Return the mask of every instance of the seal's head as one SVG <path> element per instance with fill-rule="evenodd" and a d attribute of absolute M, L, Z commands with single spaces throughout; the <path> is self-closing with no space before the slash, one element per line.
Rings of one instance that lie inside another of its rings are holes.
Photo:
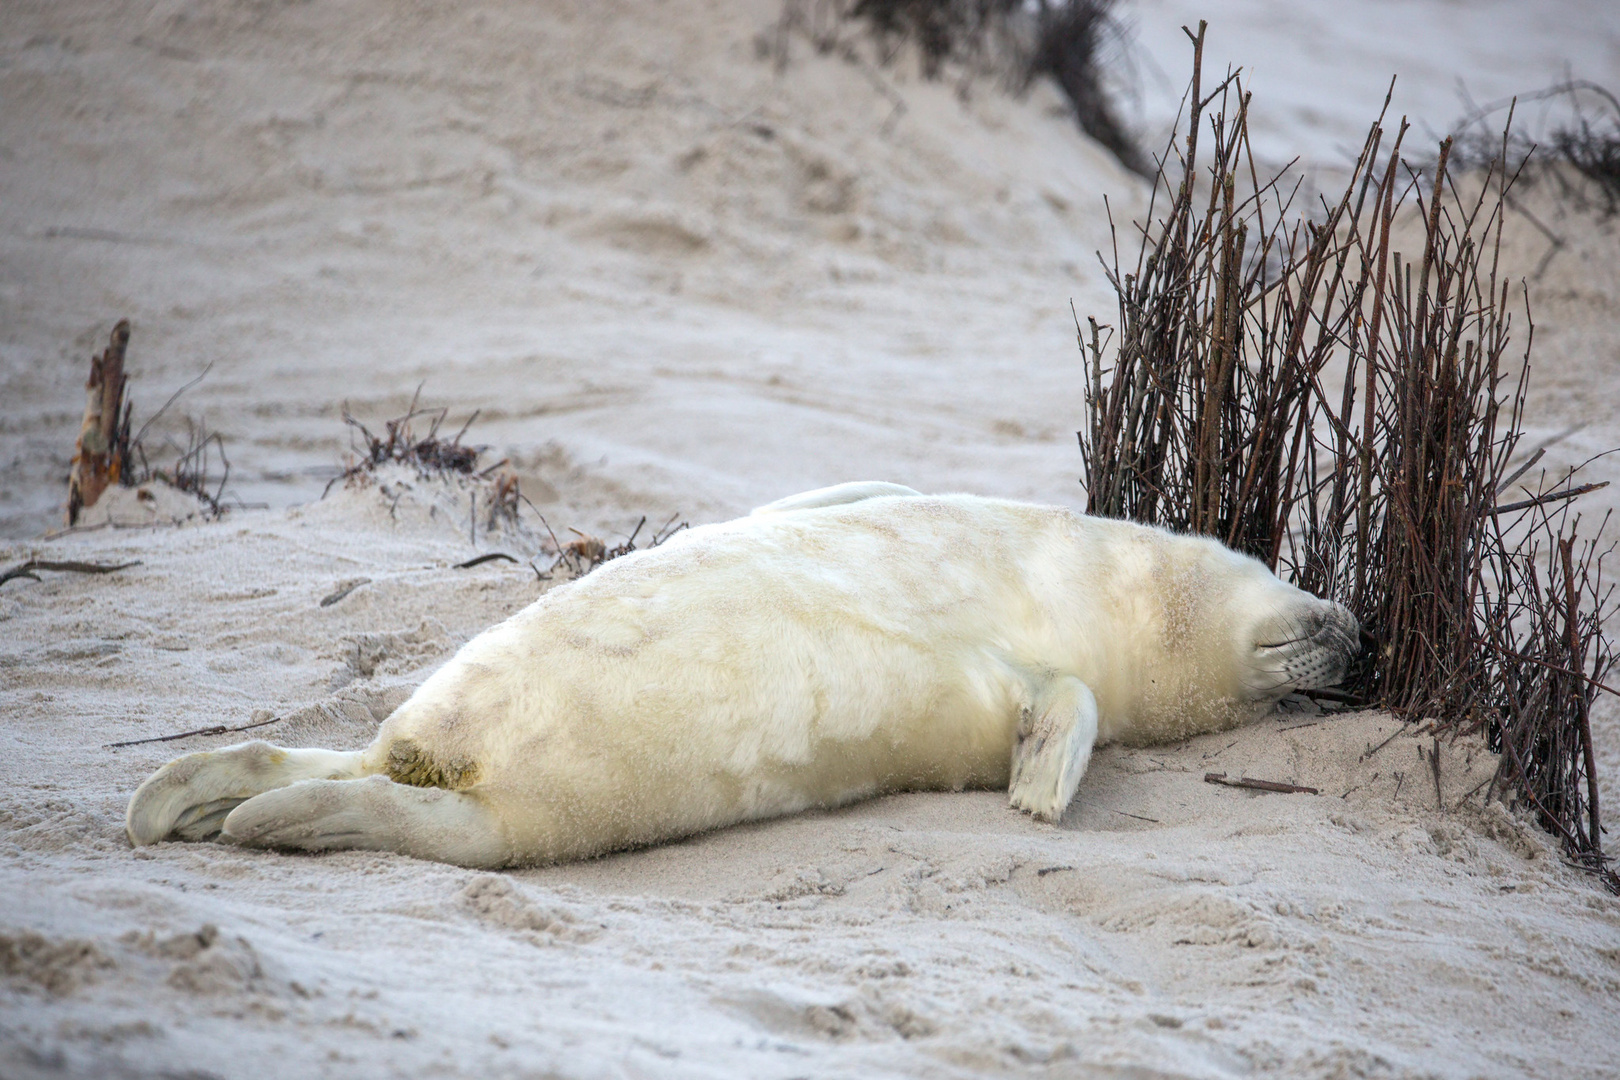
<path fill-rule="evenodd" d="M 1150 553 L 1145 574 L 1113 574 L 1116 617 L 1110 622 L 1105 657 L 1123 658 L 1121 679 L 1093 678 L 1102 717 L 1101 738 L 1140 746 L 1225 729 L 1263 715 L 1291 691 L 1329 687 L 1343 680 L 1360 646 L 1360 626 L 1348 609 L 1283 582 L 1261 562 L 1209 539 L 1146 529 L 1134 534 L 1121 530 L 1112 534 L 1132 546 L 1123 550 Z"/>
<path fill-rule="evenodd" d="M 1343 605 L 1324 600 L 1274 579 L 1274 585 L 1260 594 L 1242 621 L 1242 631 L 1236 637 L 1246 687 L 1256 702 L 1273 703 L 1292 691 L 1329 687 L 1341 682 L 1360 649 L 1361 631 L 1357 620 Z"/>

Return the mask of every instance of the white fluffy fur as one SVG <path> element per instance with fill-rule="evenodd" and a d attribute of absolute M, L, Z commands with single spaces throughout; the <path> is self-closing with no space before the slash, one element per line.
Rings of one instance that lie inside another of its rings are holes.
<path fill-rule="evenodd" d="M 747 518 L 691 530 L 559 588 L 470 642 L 384 723 L 371 747 L 356 754 L 280 749 L 259 742 L 171 762 L 140 787 L 129 805 L 128 830 L 135 844 L 221 832 L 237 842 L 308 848 L 356 847 L 394 850 L 467 865 L 491 866 L 581 857 L 891 791 L 1008 785 L 1011 805 L 1055 821 L 1074 795 L 1095 743 L 1166 741 L 1247 721 L 1292 688 L 1335 683 L 1356 647 L 1357 625 L 1345 610 L 1284 584 L 1257 562 L 1204 540 L 1046 507 L 962 495 L 921 497 L 895 485 L 845 485 L 784 500 Z"/>

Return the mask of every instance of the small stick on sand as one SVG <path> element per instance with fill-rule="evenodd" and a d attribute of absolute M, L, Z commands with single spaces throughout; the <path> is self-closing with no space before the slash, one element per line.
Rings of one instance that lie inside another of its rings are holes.
<path fill-rule="evenodd" d="M 1440 769 L 1438 736 L 1433 739 L 1433 745 L 1430 755 L 1430 759 L 1437 800 L 1437 808 L 1443 812 L 1445 808 L 1442 792 Z"/>
<path fill-rule="evenodd" d="M 1493 775 L 1480 783 L 1460 798 L 1453 807 L 1454 810 L 1459 809 L 1472 797 L 1487 786 L 1496 777 Z"/>
<path fill-rule="evenodd" d="M 270 719 L 237 726 L 219 725 L 178 733 L 148 738 L 104 744 L 103 749 L 113 749 L 145 744 L 172 741 L 197 736 L 211 736 L 249 730 L 281 722 L 282 717 L 274 717 Z"/>
<path fill-rule="evenodd" d="M 1361 756 L 1360 760 L 1364 761 L 1371 757 L 1388 744 L 1398 735 L 1404 731 L 1404 725 L 1397 727 L 1391 734 L 1375 747 L 1371 747 Z"/>
<path fill-rule="evenodd" d="M 70 572 L 92 574 L 106 574 L 139 565 L 139 560 L 118 564 L 96 564 L 77 561 L 62 561 L 31 559 L 25 562 L 0 573 L 0 585 L 15 578 L 27 578 L 33 580 L 40 580 L 34 571 Z"/>
<path fill-rule="evenodd" d="M 360 578 L 344 584 L 336 590 L 325 597 L 319 603 L 319 607 L 329 607 L 341 601 L 354 591 L 364 585 L 371 583 L 371 578 Z"/>
<path fill-rule="evenodd" d="M 1236 780 L 1228 778 L 1226 773 L 1206 773 L 1204 777 L 1206 783 L 1278 793 L 1306 793 L 1316 795 L 1321 793 L 1317 788 L 1245 777 Z"/>
<path fill-rule="evenodd" d="M 501 559 L 514 563 L 520 561 L 508 554 L 499 552 L 491 552 L 454 565 L 455 569 L 465 569 L 472 568 L 491 561 Z"/>

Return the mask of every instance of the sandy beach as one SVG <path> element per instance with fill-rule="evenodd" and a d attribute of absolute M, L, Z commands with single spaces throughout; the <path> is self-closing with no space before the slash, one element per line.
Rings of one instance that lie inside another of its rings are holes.
<path fill-rule="evenodd" d="M 511 469 L 548 525 L 622 541 L 641 521 L 720 521 L 792 492 L 857 478 L 1085 507 L 1075 440 L 1084 405 L 1073 313 L 1115 316 L 1097 251 L 1145 205 L 1146 186 L 1080 133 L 1054 87 L 1012 95 L 986 81 L 933 80 L 778 39 L 775 0 L 684 0 L 632 5 L 59 1 L 7 3 L 0 28 L 0 569 L 33 557 L 138 564 L 105 577 L 51 573 L 0 588 L 0 1077 L 1375 1077 L 1605 1077 L 1620 1074 L 1620 901 L 1562 860 L 1554 839 L 1476 794 L 1496 765 L 1481 741 L 1437 739 L 1384 713 L 1289 713 L 1173 746 L 1101 749 L 1069 814 L 1054 827 L 1007 809 L 1005 792 L 900 795 L 587 862 L 490 874 L 381 854 L 294 855 L 203 844 L 128 845 L 123 809 L 139 781 L 178 753 L 229 745 L 243 734 L 109 748 L 110 744 L 225 724 L 288 746 L 357 747 L 462 642 L 542 595 L 549 540 L 535 513 L 494 528 L 477 513 L 489 485 L 394 470 L 323 493 L 352 450 L 344 408 L 375 431 L 419 397 Z M 1212 57 L 1253 65 L 1260 149 L 1329 178 L 1377 112 L 1392 72 L 1417 133 L 1443 131 L 1459 113 L 1458 80 L 1481 102 L 1576 75 L 1620 86 L 1620 15 L 1597 1 L 1460 8 L 1443 0 L 1284 5 L 1253 0 L 1211 17 Z M 1536 328 L 1526 432 L 1556 471 L 1620 445 L 1620 228 L 1541 187 L 1520 200 L 1563 244 L 1535 277 L 1550 241 L 1523 213 L 1509 219 L 1503 258 L 1525 282 Z M 224 516 L 174 522 L 125 492 L 110 524 L 62 532 L 63 499 L 88 362 L 120 317 L 134 325 L 128 361 L 137 424 L 206 369 L 147 437 L 185 441 L 188 417 L 221 435 L 231 463 Z M 1181 0 L 1144 0 L 1121 9 L 1135 28 L 1138 98 L 1123 111 L 1158 149 L 1187 68 Z M 1603 799 L 1620 808 L 1620 704 L 1601 698 L 1595 718 Z M 1271 794 L 1205 784 L 1210 770 L 1312 786 L 1320 796 Z M 1619 484 L 1583 498 L 1583 521 L 1620 506 Z M 1308 64 L 1325 32 L 1344 25 L 1344 48 Z M 1620 480 L 1620 457 L 1605 457 L 1586 478 Z M 456 565 L 494 551 L 519 560 Z"/>

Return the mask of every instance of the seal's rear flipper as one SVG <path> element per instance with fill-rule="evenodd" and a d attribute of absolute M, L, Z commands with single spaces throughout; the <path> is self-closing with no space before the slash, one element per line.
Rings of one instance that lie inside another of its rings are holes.
<path fill-rule="evenodd" d="M 1057 823 L 1074 795 L 1088 764 L 1098 734 L 1098 714 L 1094 696 L 1084 682 L 1071 676 L 1055 676 L 1041 682 L 1028 705 L 1022 710 L 1012 762 L 1009 804 L 1047 822 Z"/>
<path fill-rule="evenodd" d="M 363 776 L 362 753 L 315 749 L 287 749 L 257 740 L 215 751 L 193 753 L 169 762 L 147 779 L 132 796 L 126 815 L 126 831 L 133 845 L 140 846 L 167 839 L 206 840 L 218 834 L 225 816 L 235 807 L 260 793 L 308 779 L 345 779 Z"/>
<path fill-rule="evenodd" d="M 261 794 L 237 806 L 224 820 L 222 839 L 246 845 L 311 850 L 364 850 L 387 851 L 474 868 L 494 868 L 512 863 L 512 852 L 497 817 L 476 795 L 397 783 L 379 774 L 360 781 L 308 780 Z"/>
<path fill-rule="evenodd" d="M 856 481 L 813 490 L 786 497 L 755 509 L 750 516 L 841 505 L 884 496 L 922 496 L 920 492 L 902 485 L 879 481 Z"/>

